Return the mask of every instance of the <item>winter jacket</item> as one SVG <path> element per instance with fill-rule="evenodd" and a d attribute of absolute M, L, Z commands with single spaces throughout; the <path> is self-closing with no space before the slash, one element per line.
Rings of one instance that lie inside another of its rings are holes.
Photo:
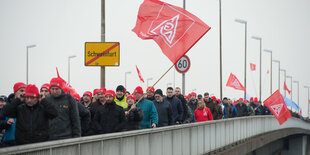
<path fill-rule="evenodd" d="M 248 116 L 254 116 L 255 114 L 255 112 L 251 106 L 247 106 L 248 108 Z"/>
<path fill-rule="evenodd" d="M 6 118 L 3 114 L 3 109 L 4 108 L 0 109 L 0 142 L 2 142 L 4 136 L 5 130 L 9 128 L 10 126 L 11 125 L 7 124 Z"/>
<path fill-rule="evenodd" d="M 55 105 L 56 108 L 58 112 L 58 116 L 49 122 L 50 126 L 50 140 L 56 140 L 69 138 L 80 137 L 81 135 L 81 125 L 79 115 L 78 106 L 76 103 L 75 99 L 69 94 L 67 94 L 62 91 L 62 93 L 60 96 L 56 97 L 52 95 L 46 97 L 46 101 L 54 105 Z"/>
<path fill-rule="evenodd" d="M 248 115 L 249 113 L 247 105 L 243 103 L 241 106 L 239 102 L 238 104 L 236 104 L 237 113 L 237 117 L 249 116 Z"/>
<path fill-rule="evenodd" d="M 199 122 L 213 120 L 213 117 L 211 112 L 209 108 L 205 107 L 205 113 L 201 107 L 201 109 L 199 108 L 196 109 L 194 113 L 196 121 Z"/>
<path fill-rule="evenodd" d="M 173 120 L 172 109 L 171 105 L 168 101 L 164 100 L 160 103 L 155 100 L 153 102 L 156 108 L 158 115 L 158 127 L 160 127 L 172 125 L 174 124 Z"/>
<path fill-rule="evenodd" d="M 187 103 L 189 107 L 190 107 L 192 112 L 194 112 L 195 111 L 197 107 L 197 102 L 198 104 L 197 100 L 193 100 L 195 101 L 190 101 Z"/>
<path fill-rule="evenodd" d="M 89 135 L 89 128 L 91 120 L 91 116 L 90 112 L 82 103 L 78 102 L 75 103 L 79 106 L 78 107 L 79 114 L 81 126 L 81 135 L 84 136 Z"/>
<path fill-rule="evenodd" d="M 237 108 L 234 106 L 236 105 L 230 104 L 232 107 L 234 111 L 233 116 L 233 117 L 237 117 Z"/>
<path fill-rule="evenodd" d="M 153 127 L 151 125 L 154 123 L 158 125 L 158 114 L 155 106 L 153 102 L 146 99 L 142 99 L 137 105 L 137 107 L 142 109 L 144 116 L 142 121 L 141 122 L 141 129 L 149 128 Z"/>
<path fill-rule="evenodd" d="M 13 119 L 15 123 L 14 123 L 11 125 L 7 126 L 7 128 L 6 128 L 2 142 L 3 142 L 2 146 L 14 146 L 15 144 L 15 138 L 16 122 L 16 118 L 6 117 L 5 116 L 5 121 L 6 123 L 9 119 Z M 14 97 L 14 93 L 11 93 L 8 97 L 8 99 L 7 104 L 12 102 L 13 101 L 15 96 Z"/>
<path fill-rule="evenodd" d="M 155 97 L 153 96 L 149 98 L 147 97 L 145 98 L 151 101 L 154 101 L 155 99 Z"/>
<path fill-rule="evenodd" d="M 229 118 L 233 118 L 234 112 L 234 110 L 231 105 L 227 104 L 223 104 L 224 108 L 223 112 L 224 114 L 223 118 L 225 119 Z"/>
<path fill-rule="evenodd" d="M 127 102 L 126 101 L 126 97 L 124 94 L 123 98 L 119 99 L 117 97 L 113 100 L 117 103 L 116 104 L 122 107 L 124 108 L 122 109 L 126 109 L 128 106 Z"/>
<path fill-rule="evenodd" d="M 100 101 L 98 99 L 97 101 L 90 104 L 88 108 L 91 114 L 91 121 L 92 121 L 96 112 L 96 111 L 98 108 L 99 107 L 102 105 Z"/>
<path fill-rule="evenodd" d="M 263 115 L 264 114 L 264 110 L 265 110 L 263 106 L 262 105 L 258 105 L 257 107 L 253 109 L 255 111 L 255 115 Z"/>
<path fill-rule="evenodd" d="M 107 103 L 107 102 L 103 105 L 99 106 L 95 114 L 93 122 L 95 129 L 95 133 L 98 134 L 104 134 L 108 133 L 119 132 L 124 130 L 126 124 L 126 120 L 124 111 L 122 107 L 117 105 L 116 104 L 114 101 L 111 103 Z"/>
<path fill-rule="evenodd" d="M 212 115 L 214 119 L 214 120 L 218 120 L 223 118 L 223 110 L 221 105 L 216 103 L 215 104 L 215 110 L 213 114 L 212 112 Z"/>
<path fill-rule="evenodd" d="M 171 98 L 169 98 L 167 97 L 162 100 L 169 102 L 171 105 L 172 109 L 173 121 L 174 123 L 178 121 L 179 122 L 183 121 L 182 120 L 183 114 L 183 109 L 181 101 L 176 97 L 174 96 Z"/>
<path fill-rule="evenodd" d="M 19 98 L 15 98 L 12 102 L 7 104 L 3 109 L 3 114 L 8 117 L 11 117 L 16 118 L 17 122 L 16 123 L 16 133 L 15 131 L 16 143 L 17 145 L 33 143 L 37 142 L 41 142 L 49 140 L 50 127 L 49 126 L 50 119 L 57 117 L 58 113 L 54 104 L 49 103 L 44 99 L 40 102 L 31 107 L 30 107 L 25 103 L 23 103 Z"/>
<path fill-rule="evenodd" d="M 263 108 L 264 110 L 263 115 L 272 115 L 271 111 L 269 110 L 267 106 L 264 105 Z"/>
<path fill-rule="evenodd" d="M 143 118 L 143 112 L 141 108 L 135 108 L 135 109 L 130 111 L 128 115 L 126 115 L 126 121 L 125 130 L 127 131 L 140 129 L 141 127 L 141 122 Z M 129 111 L 131 108 L 131 107 L 129 104 L 128 106 L 125 110 L 125 111 Z"/>
<path fill-rule="evenodd" d="M 187 102 L 184 97 L 183 95 L 178 95 L 180 96 L 175 96 L 181 101 L 183 110 L 183 116 L 181 122 L 182 123 L 190 123 L 193 119 L 193 115 L 190 108 L 187 104 Z"/>

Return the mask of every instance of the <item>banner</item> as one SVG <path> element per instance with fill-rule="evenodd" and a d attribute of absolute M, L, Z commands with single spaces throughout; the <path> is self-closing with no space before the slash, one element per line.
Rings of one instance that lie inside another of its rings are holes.
<path fill-rule="evenodd" d="M 238 90 L 242 90 L 245 91 L 245 88 L 244 87 L 240 82 L 235 75 L 231 73 L 228 80 L 226 85 L 227 87 L 231 87 Z"/>

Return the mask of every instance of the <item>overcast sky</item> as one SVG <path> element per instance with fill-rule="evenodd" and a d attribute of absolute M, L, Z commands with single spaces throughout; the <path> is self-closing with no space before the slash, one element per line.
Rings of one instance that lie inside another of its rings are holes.
<path fill-rule="evenodd" d="M 35 43 L 37 47 L 29 49 L 29 84 L 35 84 L 39 87 L 44 83 L 49 82 L 51 78 L 56 76 L 56 65 L 62 77 L 67 80 L 68 76 L 68 56 L 73 55 L 78 56 L 71 60 L 71 84 L 81 96 L 84 91 L 100 87 L 100 67 L 84 67 L 84 42 L 100 42 L 101 0 L 55 0 L 51 1 L 31 0 L 0 0 L 0 48 L 1 56 L 0 67 L 1 71 L 0 94 L 7 95 L 12 92 L 14 83 L 19 82 L 26 82 L 26 46 Z M 261 36 L 263 40 L 263 49 L 269 49 L 273 51 L 273 58 L 281 61 L 281 68 L 286 69 L 288 75 L 292 75 L 294 80 L 298 80 L 300 84 L 299 90 L 300 94 L 299 102 L 303 110 L 303 114 L 307 116 L 307 90 L 303 87 L 310 84 L 309 62 L 310 24 L 310 0 L 222 0 L 223 52 L 223 95 L 232 98 L 243 97 L 243 92 L 225 87 L 230 73 L 234 73 L 244 85 L 244 25 L 235 22 L 236 17 L 248 21 L 247 49 L 248 53 L 247 87 L 248 93 L 252 96 L 259 96 L 259 41 L 251 39 L 252 35 Z M 144 79 L 153 78 L 150 84 L 154 83 L 172 64 L 153 40 L 141 40 L 130 30 L 135 26 L 138 9 L 143 0 L 106 0 L 106 42 L 120 42 L 120 67 L 106 67 L 106 88 L 115 89 L 118 84 L 124 84 L 125 72 L 132 71 L 127 77 L 127 88 L 131 93 L 138 84 L 146 88 L 146 83 L 140 83 L 134 66 L 138 66 Z M 186 94 L 196 89 L 197 94 L 207 92 L 219 97 L 219 8 L 218 0 L 186 0 L 186 9 L 204 21 L 212 28 L 187 54 L 191 60 L 191 68 L 186 74 Z M 262 61 L 262 101 L 270 95 L 270 77 L 266 73 L 270 66 L 270 54 L 263 52 Z M 172 69 L 154 88 L 166 89 L 167 83 L 174 83 L 174 72 L 175 74 L 175 86 L 181 86 L 182 75 Z M 278 65 L 273 62 L 273 92 L 278 88 Z M 182 7 L 183 0 L 165 0 L 165 2 Z M 297 84 L 293 84 L 293 99 L 297 104 Z M 249 62 L 257 64 L 257 71 L 250 71 Z M 283 73 L 281 73 L 281 88 L 283 88 Z M 287 83 L 291 89 L 290 79 Z"/>

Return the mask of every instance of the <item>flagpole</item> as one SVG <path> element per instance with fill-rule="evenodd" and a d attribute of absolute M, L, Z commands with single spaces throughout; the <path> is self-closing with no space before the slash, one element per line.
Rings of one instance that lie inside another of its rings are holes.
<path fill-rule="evenodd" d="M 222 15 L 221 10 L 221 0 L 219 0 L 219 44 L 220 48 L 219 46 L 220 50 L 220 99 L 222 99 L 222 93 L 223 95 L 222 90 L 222 20 L 221 15 L 222 17 L 221 13 Z"/>
<path fill-rule="evenodd" d="M 261 95 L 262 97 L 261 93 L 262 83 L 261 77 L 262 79 L 262 73 L 261 75 L 262 69 L 262 38 L 261 37 L 253 36 L 252 35 L 252 39 L 259 40 L 260 42 L 260 76 L 259 80 L 260 78 L 259 82 L 260 80 L 259 85 L 259 99 L 261 102 Z"/>

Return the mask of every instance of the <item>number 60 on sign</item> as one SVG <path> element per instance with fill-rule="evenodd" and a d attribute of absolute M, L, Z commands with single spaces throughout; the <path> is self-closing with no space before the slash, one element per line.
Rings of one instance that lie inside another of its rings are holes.
<path fill-rule="evenodd" d="M 190 66 L 190 60 L 188 56 L 185 55 L 179 59 L 175 65 L 176 70 L 180 73 L 185 73 L 189 70 Z"/>

